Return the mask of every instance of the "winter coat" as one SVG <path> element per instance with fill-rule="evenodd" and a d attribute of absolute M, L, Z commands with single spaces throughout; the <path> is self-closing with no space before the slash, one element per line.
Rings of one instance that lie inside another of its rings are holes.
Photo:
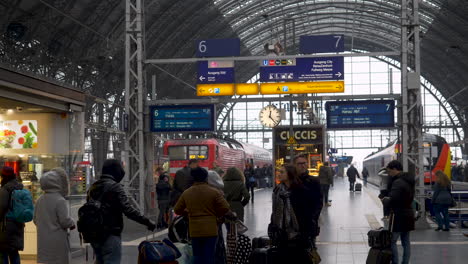
<path fill-rule="evenodd" d="M 356 177 L 359 177 L 359 174 L 356 168 L 352 165 L 348 169 L 346 173 L 348 177 L 349 182 L 354 182 L 356 181 Z"/>
<path fill-rule="evenodd" d="M 415 229 L 415 218 L 414 211 L 412 207 L 412 203 L 414 198 L 415 188 L 415 177 L 407 173 L 402 172 L 397 175 L 392 177 L 393 179 L 389 196 L 384 198 L 383 201 L 386 206 L 390 206 L 391 210 L 390 221 L 389 226 L 391 231 L 396 232 L 405 232 L 410 231 Z"/>
<path fill-rule="evenodd" d="M 450 186 L 442 187 L 439 183 L 435 183 L 433 187 L 433 189 L 432 204 L 447 205 L 451 205 L 452 201 L 451 189 Z"/>
<path fill-rule="evenodd" d="M 164 180 L 164 178 L 167 178 L 167 175 L 164 174 L 159 177 L 159 180 L 156 186 L 157 197 L 158 201 L 168 201 L 170 198 L 171 186 L 169 182 Z"/>
<path fill-rule="evenodd" d="M 250 199 L 250 195 L 243 180 L 242 181 L 243 175 L 241 175 L 239 170 L 234 170 L 228 169 L 228 170 L 224 177 L 224 194 L 225 198 L 228 202 L 232 211 L 233 211 L 237 214 L 237 218 L 243 221 L 244 219 L 244 206 L 248 203 Z"/>
<path fill-rule="evenodd" d="M 177 171 L 175 176 L 173 185 L 173 189 L 170 195 L 170 203 L 173 207 L 178 200 L 182 193 L 190 187 L 191 187 L 194 182 L 194 180 L 192 176 L 191 175 L 191 168 L 187 166 Z"/>
<path fill-rule="evenodd" d="M 366 169 L 368 168 L 364 168 L 362 172 L 362 175 L 364 179 L 368 178 L 369 174 L 368 170 Z"/>
<path fill-rule="evenodd" d="M 181 195 L 174 208 L 174 212 L 179 215 L 188 215 L 189 221 L 189 233 L 190 237 L 213 237 L 218 235 L 218 225 L 217 218 L 226 214 L 229 210 L 229 205 L 220 191 L 209 185 L 205 182 L 196 182 Z"/>
<path fill-rule="evenodd" d="M 119 237 L 123 229 L 123 214 L 132 220 L 144 225 L 148 226 L 150 223 L 149 219 L 142 215 L 141 212 L 132 205 L 121 184 L 116 181 L 122 180 L 113 175 L 103 174 L 100 179 L 91 186 L 89 191 L 87 201 L 90 197 L 96 200 L 100 197 L 103 191 L 107 189 L 106 193 L 103 196 L 101 202 L 106 208 L 106 213 L 104 219 L 105 226 L 103 227 L 107 234 L 111 234 Z"/>
<path fill-rule="evenodd" d="M 69 208 L 68 203 L 63 196 L 68 194 L 68 177 L 62 169 L 62 174 L 55 170 L 51 170 L 42 176 L 40 180 L 40 184 L 42 189 L 45 193 L 40 197 L 36 203 L 33 222 L 37 227 L 37 248 L 38 246 L 37 258 L 39 263 L 56 264 L 68 264 L 71 260 L 70 247 L 67 230 L 76 225 L 69 214 Z"/>
<path fill-rule="evenodd" d="M 291 203 L 299 223 L 300 233 L 305 237 L 314 238 L 319 235 L 320 231 L 318 223 L 319 218 L 323 205 L 323 197 L 321 193 L 320 182 L 316 177 L 309 176 L 307 172 L 299 176 L 303 185 L 291 189 Z"/>
<path fill-rule="evenodd" d="M 24 223 L 20 223 L 10 220 L 6 220 L 5 217 L 9 209 L 10 194 L 14 190 L 19 190 L 23 189 L 23 184 L 18 183 L 16 179 L 12 179 L 3 185 L 0 189 L 0 252 L 5 251 L 24 250 Z"/>
<path fill-rule="evenodd" d="M 333 174 L 332 169 L 328 166 L 321 166 L 319 170 L 319 174 L 318 179 L 319 177 L 320 184 L 325 185 L 329 185 L 333 184 Z"/>

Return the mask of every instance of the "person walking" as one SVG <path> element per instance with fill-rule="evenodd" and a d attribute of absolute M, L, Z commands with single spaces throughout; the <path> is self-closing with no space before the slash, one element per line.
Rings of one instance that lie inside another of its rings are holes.
<path fill-rule="evenodd" d="M 279 263 L 310 263 L 307 252 L 311 245 L 309 244 L 312 239 L 307 232 L 308 231 L 300 228 L 306 226 L 311 223 L 300 223 L 303 221 L 296 214 L 295 206 L 297 208 L 298 204 L 293 205 L 292 198 L 294 192 L 300 189 L 302 184 L 297 174 L 296 168 L 292 165 L 287 164 L 280 167 L 279 172 L 279 177 L 280 183 L 274 188 L 272 198 L 272 208 L 271 221 L 268 227 L 268 233 L 273 245 L 277 248 L 278 254 L 277 259 Z M 305 203 L 308 201 L 299 201 Z"/>
<path fill-rule="evenodd" d="M 446 231 L 450 231 L 450 221 L 449 217 L 448 210 L 453 201 L 451 191 L 451 182 L 447 175 L 443 171 L 439 170 L 435 173 L 436 177 L 436 181 L 433 187 L 432 203 L 435 215 L 436 221 L 438 225 L 437 229 L 434 231 L 439 231 L 441 230 Z"/>
<path fill-rule="evenodd" d="M 200 165 L 198 159 L 190 159 L 188 162 L 187 166 L 177 171 L 174 179 L 173 188 L 171 195 L 170 202 L 171 206 L 174 206 L 177 201 L 182 193 L 190 187 L 191 187 L 194 181 L 192 176 L 191 175 L 191 170 L 196 168 Z"/>
<path fill-rule="evenodd" d="M 190 171 L 195 183 L 192 186 L 182 193 L 174 208 L 175 214 L 188 216 L 189 220 L 189 233 L 192 240 L 192 244 L 194 260 L 194 264 L 214 264 L 216 244 L 218 235 L 218 223 L 217 219 L 226 215 L 232 216 L 233 215 L 230 211 L 228 202 L 224 198 L 221 192 L 207 183 L 208 172 L 203 168 L 195 168 Z"/>
<path fill-rule="evenodd" d="M 51 264 L 67 264 L 71 262 L 71 252 L 68 234 L 69 230 L 75 229 L 75 222 L 70 216 L 68 202 L 65 198 L 69 196 L 69 178 L 63 168 L 55 168 L 44 174 L 40 179 L 41 189 L 45 192 L 39 198 L 36 203 L 33 221 L 37 228 L 37 259 L 38 263 Z"/>
<path fill-rule="evenodd" d="M 169 205 L 170 198 L 171 186 L 169 182 L 169 178 L 167 174 L 160 174 L 158 182 L 156 186 L 156 190 L 158 203 L 159 213 L 157 225 L 157 228 L 164 228 L 168 227 L 168 225 L 165 218 L 168 213 Z"/>
<path fill-rule="evenodd" d="M 367 181 L 369 174 L 368 170 L 365 166 L 362 171 L 362 174 L 364 185 L 367 186 Z"/>
<path fill-rule="evenodd" d="M 408 264 L 411 256 L 410 231 L 415 230 L 415 218 L 414 211 L 412 207 L 415 191 L 415 178 L 410 174 L 403 171 L 402 164 L 396 160 L 392 160 L 386 167 L 389 176 L 393 178 L 389 195 L 383 198 L 383 203 L 390 207 L 391 211 L 389 219 L 389 230 L 392 231 L 392 243 L 391 247 L 392 251 L 392 263 L 398 264 L 398 253 L 397 242 L 400 237 L 403 250 L 402 264 Z"/>
<path fill-rule="evenodd" d="M 136 208 L 131 204 L 128 197 L 120 183 L 124 176 L 125 172 L 120 161 L 115 159 L 107 159 L 104 162 L 100 179 L 91 186 L 88 192 L 87 200 L 94 199 L 92 200 L 100 201 L 105 211 L 103 222 L 101 240 L 90 242 L 96 257 L 96 264 L 117 264 L 121 262 L 122 245 L 121 240 L 121 235 L 123 228 L 123 214 L 132 220 L 146 226 L 152 232 L 156 227 L 155 223 L 146 217 Z"/>
<path fill-rule="evenodd" d="M 244 171 L 244 176 L 246 180 L 246 186 L 247 188 L 250 192 L 251 199 L 250 200 L 253 204 L 254 202 L 254 189 L 256 186 L 255 172 L 250 164 L 246 164 L 246 167 Z"/>
<path fill-rule="evenodd" d="M 320 187 L 320 181 L 315 177 L 309 176 L 308 169 L 307 155 L 298 155 L 292 160 L 301 183 L 292 193 L 291 200 L 296 216 L 299 220 L 300 227 L 303 234 L 307 234 L 307 239 L 310 239 L 315 248 L 315 238 L 320 234 L 319 222 L 319 218 L 323 205 L 323 198 Z"/>
<path fill-rule="evenodd" d="M 20 257 L 18 251 L 22 251 L 24 248 L 24 230 L 25 224 L 17 222 L 7 218 L 6 216 L 10 208 L 10 201 L 11 193 L 15 190 L 22 190 L 24 186 L 17 181 L 16 176 L 12 167 L 4 166 L 1 171 L 0 206 L 0 260 L 4 264 L 20 264 Z"/>
<path fill-rule="evenodd" d="M 353 192 L 355 191 L 354 188 L 355 183 L 356 181 L 356 177 L 359 177 L 359 174 L 357 170 L 354 166 L 355 165 L 351 164 L 350 169 L 349 167 L 346 173 L 347 174 L 350 185 L 350 189 L 349 190 Z"/>
<path fill-rule="evenodd" d="M 332 169 L 328 166 L 329 164 L 328 162 L 324 162 L 324 164 L 320 167 L 319 172 L 319 176 L 320 185 L 323 196 L 323 201 L 326 206 L 331 206 L 331 204 L 329 200 L 329 193 L 330 185 L 333 185 L 333 174 Z"/>
<path fill-rule="evenodd" d="M 224 177 L 224 194 L 225 198 L 228 202 L 232 211 L 236 212 L 238 220 L 244 221 L 244 206 L 249 203 L 250 195 L 247 189 L 245 183 L 245 178 L 242 172 L 238 168 L 232 167 L 227 169 L 227 171 Z"/>

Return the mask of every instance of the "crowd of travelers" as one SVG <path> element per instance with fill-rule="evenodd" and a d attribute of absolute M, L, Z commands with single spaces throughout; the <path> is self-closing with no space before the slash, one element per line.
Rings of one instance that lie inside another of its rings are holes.
<path fill-rule="evenodd" d="M 151 231 L 168 227 L 172 209 L 175 214 L 187 218 L 188 234 L 193 252 L 194 264 L 226 263 L 226 251 L 223 233 L 223 224 L 244 220 L 244 208 L 254 197 L 254 188 L 261 183 L 260 179 L 267 178 L 269 165 L 262 168 L 247 165 L 244 171 L 234 167 L 224 170 L 214 163 L 212 171 L 199 167 L 199 161 L 195 159 L 188 160 L 187 166 L 177 171 L 172 183 L 171 177 L 160 167 L 156 171 L 158 178 L 156 186 L 159 212 L 156 223 L 146 217 L 130 203 L 129 198 L 120 183 L 125 173 L 121 160 L 109 159 L 104 162 L 99 180 L 92 184 L 88 192 L 87 201 L 80 209 L 78 222 L 71 218 L 67 198 L 69 194 L 69 177 L 63 168 L 55 168 L 44 174 L 39 180 L 43 193 L 34 206 L 24 210 L 31 219 L 19 221 L 13 217 L 12 198 L 27 194 L 12 167 L 3 167 L 1 173 L 0 206 L 0 263 L 20 264 L 19 251 L 24 250 L 24 222 L 32 221 L 37 227 L 37 263 L 66 264 L 71 262 L 70 245 L 68 239 L 69 231 L 77 228 L 85 242 L 90 243 L 95 255 L 95 264 L 120 263 L 122 252 L 121 234 L 123 229 L 123 215 L 145 226 Z M 320 168 L 318 177 L 309 176 L 307 155 L 298 155 L 288 164 L 281 165 L 277 170 L 278 180 L 272 195 L 272 212 L 268 232 L 268 236 L 274 249 L 267 254 L 274 254 L 275 263 L 320 263 L 320 257 L 317 250 L 316 239 L 320 232 L 319 219 L 323 206 L 331 206 L 328 193 L 334 182 L 334 171 L 326 161 Z M 383 220 L 388 221 L 388 229 L 391 233 L 391 263 L 409 264 L 411 253 L 410 232 L 415 229 L 415 211 L 414 206 L 415 176 L 403 171 L 402 164 L 394 159 L 377 173 L 381 177 L 380 196 L 383 206 Z M 436 231 L 450 231 L 448 209 L 454 202 L 451 192 L 451 181 L 443 171 L 437 171 L 433 189 L 432 204 L 437 225 Z M 352 192 L 359 173 L 352 164 L 346 171 Z M 397 244 L 398 239 L 403 247 L 402 258 L 400 263 Z M 365 183 L 369 173 L 365 167 L 361 173 Z M 232 227 L 226 224 L 227 232 Z"/>

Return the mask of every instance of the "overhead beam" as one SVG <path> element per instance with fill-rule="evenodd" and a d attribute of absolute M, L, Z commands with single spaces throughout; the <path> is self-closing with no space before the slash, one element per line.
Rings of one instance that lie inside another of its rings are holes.
<path fill-rule="evenodd" d="M 242 102 L 267 102 L 290 101 L 291 97 L 287 96 L 288 97 L 261 97 L 249 98 L 245 97 L 241 98 L 230 98 L 226 97 L 214 98 L 207 98 L 185 99 L 162 99 L 148 101 L 147 104 L 151 106 L 154 105 L 163 105 L 186 104 L 213 104 L 235 102 L 237 103 Z M 292 97 L 293 101 L 323 100 L 344 100 L 385 99 L 389 99 L 400 100 L 401 96 L 400 94 L 370 94 L 368 95 L 333 95 L 311 96 L 302 96 Z"/>
<path fill-rule="evenodd" d="M 356 53 L 342 53 L 320 54 L 315 54 L 293 55 L 285 55 L 276 57 L 266 56 L 248 56 L 226 57 L 197 58 L 179 58 L 157 59 L 148 59 L 143 62 L 150 64 L 165 64 L 188 63 L 195 63 L 201 61 L 224 61 L 228 60 L 233 61 L 257 61 L 274 59 L 276 60 L 287 59 L 306 58 L 329 57 L 365 57 L 392 56 L 396 56 L 400 55 L 400 52 L 394 51 L 389 51 L 385 52 L 378 52 Z"/>

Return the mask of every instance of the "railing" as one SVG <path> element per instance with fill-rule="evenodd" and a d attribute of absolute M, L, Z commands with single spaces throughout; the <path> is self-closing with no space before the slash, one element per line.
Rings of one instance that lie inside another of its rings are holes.
<path fill-rule="evenodd" d="M 450 220 L 454 221 L 458 221 L 458 225 L 460 229 L 464 226 L 463 225 L 462 221 L 468 221 L 468 211 L 468 207 L 463 207 L 462 202 L 468 203 L 468 191 L 452 191 L 452 194 L 454 198 L 457 203 L 457 206 L 449 209 L 450 212 L 456 212 L 458 216 L 454 217 L 450 217 Z M 467 213 L 463 214 L 462 211 L 466 211 Z"/>

